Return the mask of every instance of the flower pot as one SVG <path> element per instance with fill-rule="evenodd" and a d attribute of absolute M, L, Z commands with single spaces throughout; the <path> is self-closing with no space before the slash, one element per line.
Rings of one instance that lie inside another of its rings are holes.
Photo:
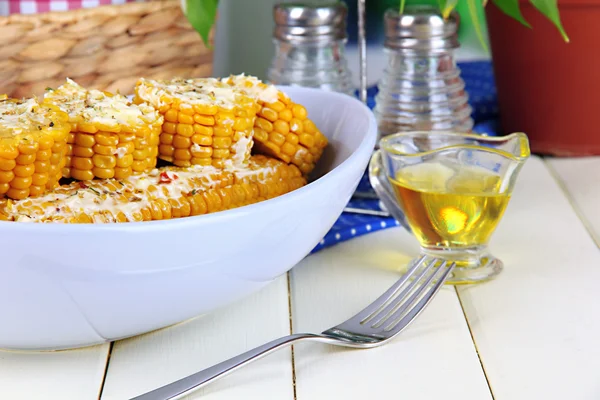
<path fill-rule="evenodd" d="M 598 26 L 600 19 L 600 0 L 560 0 L 559 8 L 562 21 L 571 41 L 566 44 L 555 27 L 529 3 L 521 2 L 522 13 L 533 29 L 528 28 L 504 14 L 493 3 L 486 6 L 486 13 L 499 102 L 502 132 L 523 131 L 529 135 L 532 152 L 560 156 L 580 156 L 600 154 L 600 112 L 597 100 L 600 92 L 600 53 L 597 48 Z"/>

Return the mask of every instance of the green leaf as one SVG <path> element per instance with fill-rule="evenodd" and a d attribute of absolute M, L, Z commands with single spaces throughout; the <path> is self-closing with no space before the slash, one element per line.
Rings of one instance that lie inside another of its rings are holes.
<path fill-rule="evenodd" d="M 400 0 L 399 13 L 399 14 L 403 14 L 405 6 L 406 0 Z"/>
<path fill-rule="evenodd" d="M 530 24 L 525 20 L 522 14 L 520 9 L 519 0 L 492 0 L 493 4 L 495 4 L 502 12 L 518 21 L 526 27 L 531 28 Z"/>
<path fill-rule="evenodd" d="M 557 0 L 530 0 L 533 5 L 556 26 L 565 41 L 569 43 L 569 38 L 566 33 L 563 27 L 561 22 L 557 4 Z"/>
<path fill-rule="evenodd" d="M 192 26 L 200 35 L 206 46 L 210 48 L 209 41 L 209 34 L 215 22 L 218 5 L 218 0 L 181 0 L 183 4 L 183 10 L 188 20 Z"/>
<path fill-rule="evenodd" d="M 481 19 L 480 20 L 477 8 L 477 0 L 467 0 L 467 4 L 470 16 L 472 20 L 476 35 L 478 38 L 485 52 L 489 52 L 488 46 L 484 36 Z"/>
<path fill-rule="evenodd" d="M 438 4 L 443 17 L 444 19 L 448 18 L 450 14 L 455 8 L 458 2 L 458 0 L 438 0 Z"/>

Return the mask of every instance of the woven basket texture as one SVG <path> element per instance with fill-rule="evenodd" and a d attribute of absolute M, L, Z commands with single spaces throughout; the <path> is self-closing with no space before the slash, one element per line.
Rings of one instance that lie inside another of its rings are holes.
<path fill-rule="evenodd" d="M 0 18 L 0 94 L 4 93 L 17 98 L 42 95 L 47 87 L 57 87 L 68 77 L 87 87 L 125 94 L 131 94 L 135 83 L 139 77 L 159 79 L 178 77 L 203 77 L 212 75 L 213 52 L 202 41 L 198 33 L 194 31 L 181 10 L 179 0 L 161 0 L 155 1 L 130 3 L 67 11 L 25 15 L 16 14 Z"/>

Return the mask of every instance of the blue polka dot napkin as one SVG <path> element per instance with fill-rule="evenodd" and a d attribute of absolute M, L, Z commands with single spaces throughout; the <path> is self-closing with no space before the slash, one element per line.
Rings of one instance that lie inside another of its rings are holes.
<path fill-rule="evenodd" d="M 491 61 L 479 61 L 477 62 L 464 62 L 458 64 L 469 95 L 469 102 L 473 109 L 472 117 L 475 122 L 474 132 L 495 136 L 499 130 L 497 121 L 498 113 L 497 98 Z M 391 217 L 372 216 L 343 212 L 330 230 L 312 252 L 316 252 L 322 249 L 359 236 L 398 225 L 397 221 Z M 378 199 L 364 199 L 357 196 L 348 202 L 348 207 L 359 208 L 381 211 Z M 358 185 L 357 193 L 376 195 L 370 184 L 366 172 Z M 372 109 L 375 104 L 375 96 L 377 92 L 377 87 L 370 87 L 368 91 L 367 105 Z"/>

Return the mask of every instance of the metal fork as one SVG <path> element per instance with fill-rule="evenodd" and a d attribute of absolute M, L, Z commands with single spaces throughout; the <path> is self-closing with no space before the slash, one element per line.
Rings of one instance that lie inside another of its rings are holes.
<path fill-rule="evenodd" d="M 130 400 L 171 400 L 178 399 L 203 386 L 275 351 L 299 341 L 311 340 L 334 345 L 356 348 L 372 348 L 385 344 L 402 331 L 423 311 L 442 286 L 455 265 L 439 259 L 422 256 L 400 279 L 381 296 L 360 312 L 346 321 L 319 334 L 303 333 L 294 334 L 277 339 L 206 369 L 159 388 L 136 397 Z"/>

